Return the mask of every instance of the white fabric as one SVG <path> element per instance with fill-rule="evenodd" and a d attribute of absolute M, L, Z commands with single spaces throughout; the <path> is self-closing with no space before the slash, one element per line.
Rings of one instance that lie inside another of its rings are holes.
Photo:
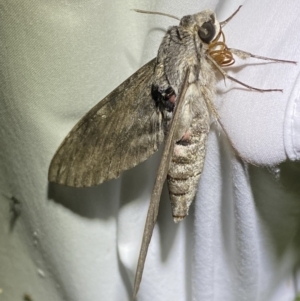
<path fill-rule="evenodd" d="M 123 174 L 122 178 L 93 188 L 75 189 L 47 184 L 47 170 L 53 154 L 70 129 L 90 108 L 142 65 L 154 57 L 166 28 L 177 21 L 168 18 L 134 13 L 129 9 L 138 8 L 166 12 L 180 16 L 197 12 L 207 8 L 215 9 L 220 20 L 224 20 L 243 2 L 243 8 L 224 29 L 228 46 L 271 57 L 300 61 L 299 43 L 300 2 L 275 0 L 271 2 L 250 0 L 244 1 L 166 1 L 128 1 L 124 2 L 98 1 L 72 1 L 25 0 L 21 1 L 2 1 L 0 8 L 1 127 L 0 170 L 1 195 L 0 210 L 0 300 L 20 300 L 25 293 L 29 293 L 33 300 L 111 301 L 130 300 L 136 266 L 148 204 L 159 158 L 157 154 L 141 165 Z M 248 165 L 236 157 L 227 139 L 218 125 L 213 124 L 208 143 L 208 151 L 197 197 L 188 217 L 178 225 L 173 224 L 166 189 L 163 193 L 159 216 L 148 254 L 138 300 L 217 301 L 291 301 L 296 296 L 300 240 L 299 164 L 295 162 L 284 163 L 275 168 L 261 168 Z M 294 65 L 267 63 L 253 59 L 246 62 L 237 59 L 237 64 L 229 69 L 228 73 L 247 84 L 263 88 L 284 88 L 283 92 L 263 93 L 248 91 L 234 83 L 220 78 L 216 107 L 231 141 L 244 160 L 259 165 L 273 166 L 287 160 L 300 160 L 300 130 L 299 67 Z M 20 210 L 20 215 L 14 220 L 10 207 L 12 196 L 21 202 L 14 207 Z"/>

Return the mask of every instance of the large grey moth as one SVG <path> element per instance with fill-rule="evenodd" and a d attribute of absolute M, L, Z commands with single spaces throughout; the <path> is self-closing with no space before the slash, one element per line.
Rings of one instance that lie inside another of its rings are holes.
<path fill-rule="evenodd" d="M 118 177 L 121 172 L 135 166 L 148 158 L 158 150 L 160 144 L 164 141 L 164 148 L 149 206 L 134 285 L 134 299 L 138 291 L 148 248 L 157 217 L 161 193 L 166 178 L 167 180 L 174 222 L 179 222 L 187 215 L 190 205 L 194 198 L 205 159 L 207 137 L 210 129 L 211 116 L 220 121 L 213 104 L 215 94 L 216 70 L 225 77 L 253 90 L 263 91 L 282 91 L 278 89 L 263 90 L 249 86 L 226 74 L 222 67 L 234 64 L 234 54 L 244 59 L 251 57 L 267 60 L 291 63 L 295 62 L 262 57 L 227 47 L 222 28 L 233 16 L 222 22 L 217 21 L 215 13 L 209 9 L 199 13 L 181 17 L 179 25 L 169 28 L 159 48 L 157 57 L 146 64 L 90 110 L 74 127 L 59 147 L 51 162 L 49 170 L 49 181 L 73 187 L 90 187 Z"/>

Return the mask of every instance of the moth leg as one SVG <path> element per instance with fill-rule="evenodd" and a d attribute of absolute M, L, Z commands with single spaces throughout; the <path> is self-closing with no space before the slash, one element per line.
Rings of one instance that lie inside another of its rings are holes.
<path fill-rule="evenodd" d="M 212 100 L 208 97 L 204 97 L 206 104 L 210 111 L 214 116 L 217 122 L 221 127 L 221 128 L 225 134 L 233 150 L 233 153 L 243 160 L 244 162 L 251 163 L 253 166 L 253 163 L 248 161 L 247 159 L 243 157 L 235 147 L 223 124 L 221 120 L 214 104 Z M 200 94 L 200 91 L 199 92 Z"/>
<path fill-rule="evenodd" d="M 140 284 L 142 277 L 145 262 L 148 249 L 151 239 L 154 227 L 157 219 L 160 200 L 162 189 L 167 176 L 171 159 L 172 149 L 174 145 L 174 135 L 177 130 L 178 121 L 184 104 L 184 99 L 186 92 L 188 88 L 188 79 L 191 71 L 187 69 L 184 79 L 184 81 L 177 99 L 175 108 L 169 131 L 167 138 L 165 142 L 164 148 L 161 160 L 157 173 L 156 179 L 152 193 L 148 211 L 144 230 L 140 252 L 138 262 L 135 279 L 134 285 L 133 296 L 133 300 L 135 300 Z"/>
<path fill-rule="evenodd" d="M 204 97 L 205 103 L 206 101 L 207 106 L 212 113 L 216 119 L 216 120 L 221 127 L 227 138 L 233 150 L 234 154 L 241 158 L 244 162 L 250 163 L 253 164 L 253 163 L 248 161 L 247 159 L 243 157 L 235 147 L 222 122 L 214 104 L 210 98 L 208 97 Z M 220 68 L 220 71 L 223 76 L 226 77 L 226 74 L 224 70 Z M 214 64 L 216 64 L 214 60 L 212 59 L 211 59 Z M 219 67 L 218 64 L 217 67 Z M 224 71 L 225 75 L 223 73 Z M 218 69 L 219 71 L 219 68 Z"/>
<path fill-rule="evenodd" d="M 297 62 L 296 61 L 284 60 L 271 58 L 257 55 L 241 50 L 233 48 L 229 48 L 228 50 L 233 54 L 234 54 L 238 57 L 242 59 L 252 58 L 256 58 L 261 60 L 274 61 L 272 62 L 290 63 L 297 64 Z"/>
<path fill-rule="evenodd" d="M 227 78 L 249 89 L 250 90 L 254 90 L 260 92 L 281 92 L 284 90 L 280 89 L 263 89 L 254 87 L 240 81 L 228 75 L 217 63 L 209 54 L 207 54 L 207 58 L 211 61 L 218 71 L 222 74 L 224 78 Z"/>

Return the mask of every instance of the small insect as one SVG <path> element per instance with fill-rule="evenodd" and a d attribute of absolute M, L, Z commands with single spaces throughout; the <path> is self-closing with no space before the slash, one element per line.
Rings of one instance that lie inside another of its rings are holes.
<path fill-rule="evenodd" d="M 87 113 L 74 127 L 59 147 L 51 162 L 49 170 L 49 181 L 76 187 L 89 187 L 118 177 L 122 171 L 129 169 L 144 161 L 157 151 L 160 144 L 164 141 L 164 148 L 149 206 L 136 274 L 133 294 L 135 299 L 140 284 L 147 252 L 158 213 L 159 203 L 163 185 L 167 178 L 174 222 L 178 222 L 184 219 L 195 196 L 205 157 L 207 136 L 209 132 L 212 117 L 220 121 L 213 104 L 215 96 L 216 70 L 225 77 L 249 89 L 262 92 L 269 91 L 282 91 L 278 89 L 265 90 L 252 87 L 226 74 L 222 67 L 231 65 L 235 62 L 233 54 L 243 59 L 251 57 L 265 60 L 289 63 L 295 62 L 268 58 L 254 55 L 247 52 L 227 47 L 222 28 L 238 11 L 240 7 L 233 15 L 223 22 L 218 22 L 214 11 L 206 10 L 196 14 L 185 16 L 181 19 L 168 15 L 180 21 L 179 25 L 169 28 L 159 48 L 157 57 L 146 64 L 107 96 Z"/>
<path fill-rule="evenodd" d="M 4 195 L 9 201 L 9 208 L 10 218 L 9 227 L 10 231 L 13 231 L 14 228 L 19 217 L 20 217 L 22 209 L 22 205 L 20 201 L 13 196 L 9 196 L 4 194 Z"/>
<path fill-rule="evenodd" d="M 16 222 L 19 217 L 20 216 L 22 207 L 21 202 L 14 197 L 11 197 L 10 200 L 10 211 L 11 215 L 10 224 L 10 230 L 13 230 L 14 226 L 15 226 Z"/>

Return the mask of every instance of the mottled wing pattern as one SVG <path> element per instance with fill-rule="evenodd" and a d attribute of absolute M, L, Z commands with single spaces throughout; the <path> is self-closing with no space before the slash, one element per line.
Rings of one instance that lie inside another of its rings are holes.
<path fill-rule="evenodd" d="M 120 85 L 86 114 L 71 131 L 62 143 L 52 160 L 49 170 L 49 181 L 65 185 L 77 187 L 86 187 L 100 184 L 104 181 L 117 178 L 121 172 L 135 166 L 146 159 L 156 151 L 163 140 L 162 118 L 151 97 L 151 87 L 155 63 L 155 59 L 153 59 Z"/>
<path fill-rule="evenodd" d="M 190 68 L 185 73 L 184 79 L 178 96 L 176 102 L 176 106 L 165 143 L 161 161 L 159 166 L 155 183 L 152 193 L 148 211 L 147 216 L 139 257 L 134 286 L 133 296 L 133 300 L 135 300 L 141 281 L 148 249 L 151 239 L 156 221 L 157 219 L 161 194 L 165 180 L 166 179 L 175 143 L 174 137 L 177 130 L 178 124 L 182 114 L 182 111 L 187 90 L 189 86 L 188 80 L 190 73 Z"/>

